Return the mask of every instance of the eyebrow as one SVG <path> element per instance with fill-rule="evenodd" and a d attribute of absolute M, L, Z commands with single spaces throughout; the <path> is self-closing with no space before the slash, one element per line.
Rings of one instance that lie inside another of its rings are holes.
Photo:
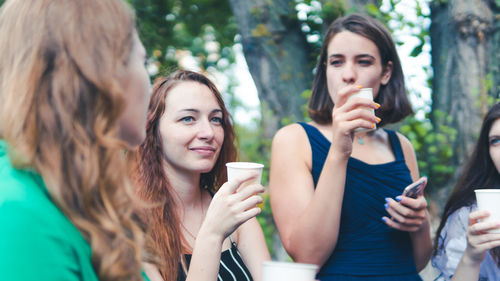
<path fill-rule="evenodd" d="M 375 59 L 375 57 L 371 55 L 367 54 L 359 54 L 361 55 L 357 55 L 354 57 L 358 59 L 363 58 L 368 58 Z M 332 54 L 328 57 L 331 58 L 338 58 L 345 57 L 344 55 L 340 54 Z"/>
<path fill-rule="evenodd" d="M 197 109 L 187 108 L 186 109 L 182 109 L 178 111 L 180 112 L 184 112 L 186 111 L 189 112 L 197 113 L 201 112 Z M 222 113 L 224 112 L 220 109 L 215 109 L 211 111 L 211 114 L 216 113 Z"/>

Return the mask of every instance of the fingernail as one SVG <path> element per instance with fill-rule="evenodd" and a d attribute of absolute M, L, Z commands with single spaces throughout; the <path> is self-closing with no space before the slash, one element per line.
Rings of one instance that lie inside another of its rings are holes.
<path fill-rule="evenodd" d="M 372 128 L 376 128 L 376 124 L 372 124 Z"/>
<path fill-rule="evenodd" d="M 375 105 L 377 109 L 380 108 L 380 104 L 376 103 L 375 104 Z"/>
<path fill-rule="evenodd" d="M 386 210 L 387 209 L 389 208 L 389 204 L 387 203 L 384 204 Z"/>
<path fill-rule="evenodd" d="M 377 117 L 376 116 L 376 121 L 378 124 L 381 120 L 381 118 Z"/>
<path fill-rule="evenodd" d="M 386 197 L 385 199 L 386 203 L 389 203 L 391 200 L 391 198 Z"/>
<path fill-rule="evenodd" d="M 356 88 L 360 89 L 363 88 L 362 85 L 356 85 Z"/>
<path fill-rule="evenodd" d="M 395 196 L 395 200 L 398 202 L 401 202 L 402 200 L 402 196 L 398 196 L 396 198 Z"/>
<path fill-rule="evenodd" d="M 380 219 L 384 222 L 386 222 L 386 218 L 384 217 L 383 217 Z"/>

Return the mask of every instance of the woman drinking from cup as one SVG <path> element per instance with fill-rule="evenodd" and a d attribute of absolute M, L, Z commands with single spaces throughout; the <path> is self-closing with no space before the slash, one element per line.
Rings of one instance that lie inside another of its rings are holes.
<path fill-rule="evenodd" d="M 478 210 L 474 193 L 474 189 L 491 188 L 498 188 L 500 184 L 500 103 L 496 103 L 485 116 L 475 148 L 459 180 L 445 206 L 441 222 L 436 233 L 434 253 L 432 259 L 433 266 L 439 270 L 440 274 L 436 280 L 498 280 L 500 276 L 500 238 L 500 233 L 489 233 L 493 230 L 500 230 L 500 221 L 486 220 L 489 215 L 488 210 Z"/>
<path fill-rule="evenodd" d="M 318 280 L 420 280 L 418 273 L 427 263 L 431 253 L 431 243 L 426 201 L 421 194 L 415 199 L 400 195 L 406 186 L 419 178 L 416 157 L 409 141 L 401 135 L 389 130 L 381 129 L 384 125 L 398 122 L 412 112 L 406 93 L 402 69 L 391 35 L 381 23 L 367 16 L 355 14 L 335 20 L 327 30 L 317 67 L 308 111 L 313 122 L 294 124 L 284 127 L 273 138 L 270 180 L 271 203 L 275 220 L 285 248 L 295 261 L 320 265 Z M 372 88 L 372 99 L 356 97 L 349 98 L 365 88 Z"/>
<path fill-rule="evenodd" d="M 258 175 L 238 177 L 226 183 L 226 163 L 236 160 L 236 149 L 234 145 L 234 133 L 229 114 L 219 92 L 211 81 L 203 75 L 194 72 L 180 70 L 155 83 L 149 107 L 146 140 L 138 149 L 136 171 L 138 186 L 138 193 L 141 198 L 156 205 L 145 209 L 144 216 L 152 231 L 152 237 L 161 256 L 161 266 L 158 273 L 153 267 L 147 272 L 151 276 L 155 275 L 166 280 L 205 280 L 209 281 L 224 280 L 260 280 L 261 262 L 270 259 L 262 231 L 255 217 L 261 210 L 256 206 L 263 201 L 257 194 L 263 192 L 263 187 L 260 183 L 247 185 L 240 188 L 241 184 Z"/>

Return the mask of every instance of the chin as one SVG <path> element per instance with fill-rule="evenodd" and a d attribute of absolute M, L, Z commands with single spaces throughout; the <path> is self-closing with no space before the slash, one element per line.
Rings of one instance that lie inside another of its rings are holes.
<path fill-rule="evenodd" d="M 202 164 L 197 167 L 199 172 L 203 174 L 204 173 L 209 173 L 214 168 L 215 164 L 216 163 L 209 163 L 205 164 Z"/>

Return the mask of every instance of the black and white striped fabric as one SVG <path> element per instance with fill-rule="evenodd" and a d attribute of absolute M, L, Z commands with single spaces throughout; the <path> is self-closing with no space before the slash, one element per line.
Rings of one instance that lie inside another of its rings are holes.
<path fill-rule="evenodd" d="M 221 255 L 220 266 L 218 276 L 218 281 L 253 281 L 252 277 L 248 269 L 244 263 L 238 251 L 235 243 L 231 240 L 231 248 L 222 252 Z M 185 281 L 186 277 L 181 267 L 177 281 Z M 185 255 L 188 268 L 191 260 L 191 254 Z"/>

